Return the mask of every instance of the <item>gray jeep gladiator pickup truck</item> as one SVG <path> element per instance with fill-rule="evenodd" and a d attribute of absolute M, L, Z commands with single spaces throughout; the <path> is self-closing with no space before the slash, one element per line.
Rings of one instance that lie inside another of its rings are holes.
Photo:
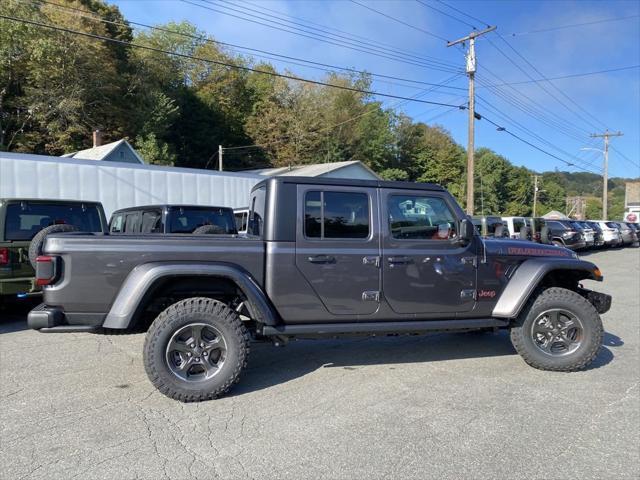
<path fill-rule="evenodd" d="M 529 365 L 543 370 L 572 371 L 585 367 L 596 357 L 604 333 L 599 313 L 608 311 L 612 297 L 581 288 L 581 279 L 603 280 L 599 269 L 563 247 L 520 241 L 482 239 L 451 195 L 438 185 L 397 182 L 281 177 L 257 183 L 251 194 L 248 233 L 243 237 L 216 235 L 116 236 L 73 233 L 51 235 L 46 240 L 43 253 L 37 260 L 37 279 L 44 287 L 44 303 L 29 313 L 29 326 L 42 332 L 61 332 L 140 328 L 147 329 L 143 359 L 149 379 L 163 394 L 181 401 L 201 401 L 223 395 L 238 380 L 247 362 L 250 340 L 270 340 L 279 345 L 294 337 L 390 334 L 509 328 L 514 347 Z"/>

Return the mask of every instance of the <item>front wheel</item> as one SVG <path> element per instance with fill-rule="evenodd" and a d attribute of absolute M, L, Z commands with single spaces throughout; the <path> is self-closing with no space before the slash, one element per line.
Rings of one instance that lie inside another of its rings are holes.
<path fill-rule="evenodd" d="M 147 375 L 154 386 L 163 394 L 173 399 L 185 402 L 201 401 L 213 399 L 227 392 L 238 380 L 247 362 L 249 351 L 249 333 L 235 311 L 219 301 L 202 297 L 195 297 L 178 302 L 170 306 L 155 319 L 147 333 L 144 345 L 144 364 Z"/>
<path fill-rule="evenodd" d="M 578 293 L 567 289 L 554 287 L 543 291 L 525 307 L 511 330 L 511 340 L 515 349 L 530 366 L 543 370 L 560 371 L 575 371 L 585 368 L 594 360 L 602 343 L 603 329 L 600 317 L 593 305 Z"/>

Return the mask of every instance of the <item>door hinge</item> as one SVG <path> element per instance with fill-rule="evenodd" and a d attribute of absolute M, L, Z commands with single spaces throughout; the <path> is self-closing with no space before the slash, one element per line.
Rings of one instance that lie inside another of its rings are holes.
<path fill-rule="evenodd" d="M 463 257 L 461 258 L 461 262 L 464 264 L 471 264 L 475 267 L 477 267 L 477 256 L 471 256 L 469 257 Z"/>
<path fill-rule="evenodd" d="M 461 300 L 476 300 L 477 296 L 477 293 L 475 289 L 463 289 L 465 290 L 461 290 L 460 295 Z"/>
<path fill-rule="evenodd" d="M 380 300 L 380 292 L 378 291 L 364 291 L 362 294 L 362 300 L 365 301 L 372 301 L 379 302 Z"/>
<path fill-rule="evenodd" d="M 367 256 L 363 257 L 362 261 L 364 265 L 373 265 L 377 268 L 381 267 L 380 266 L 380 257 L 378 256 Z"/>

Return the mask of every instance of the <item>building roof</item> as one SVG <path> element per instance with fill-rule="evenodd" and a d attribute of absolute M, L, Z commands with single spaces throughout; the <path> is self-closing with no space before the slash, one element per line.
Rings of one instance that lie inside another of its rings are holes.
<path fill-rule="evenodd" d="M 360 161 L 344 161 L 342 162 L 335 162 L 316 164 L 261 169 L 251 170 L 246 171 L 246 173 L 251 173 L 269 177 L 276 176 L 316 177 L 351 166 L 357 165 L 368 171 L 378 179 L 378 175 Z"/>
<path fill-rule="evenodd" d="M 123 139 L 106 144 L 100 146 L 87 149 L 62 155 L 62 157 L 86 160 L 103 160 L 120 145 L 125 144 L 139 161 L 142 164 L 146 163 L 144 161 L 136 151 L 125 139 Z"/>
<path fill-rule="evenodd" d="M 569 219 L 569 217 L 563 213 L 556 210 L 553 210 L 542 216 L 544 217 L 542 218 L 549 219 L 555 219 L 553 220 L 559 219 L 566 220 L 564 219 Z"/>

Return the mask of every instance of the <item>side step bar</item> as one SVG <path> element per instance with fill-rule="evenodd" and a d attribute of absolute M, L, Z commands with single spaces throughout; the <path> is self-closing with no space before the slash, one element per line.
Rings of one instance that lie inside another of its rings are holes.
<path fill-rule="evenodd" d="M 419 321 L 384 322 L 361 322 L 326 324 L 303 324 L 268 326 L 263 327 L 262 334 L 266 336 L 287 335 L 322 335 L 392 333 L 418 333 L 445 330 L 461 330 L 500 327 L 508 326 L 509 320 L 488 318 L 484 319 L 425 320 Z"/>

